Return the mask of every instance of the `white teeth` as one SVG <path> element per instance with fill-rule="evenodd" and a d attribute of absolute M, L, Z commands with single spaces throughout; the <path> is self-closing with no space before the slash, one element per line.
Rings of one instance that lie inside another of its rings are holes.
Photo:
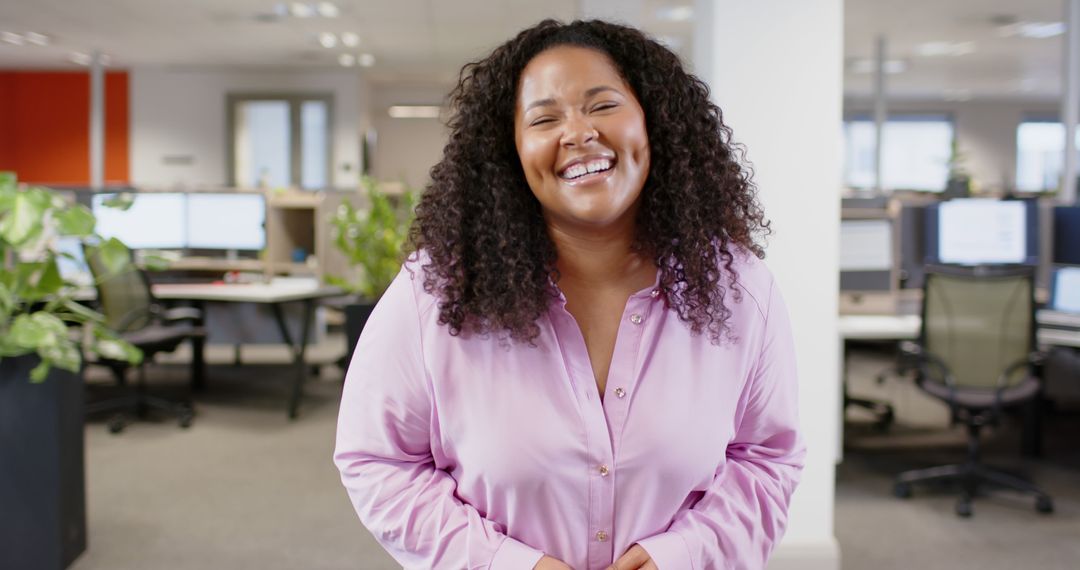
<path fill-rule="evenodd" d="M 574 179 L 588 174 L 607 170 L 611 168 L 613 163 L 608 159 L 598 159 L 583 163 L 577 163 L 567 169 L 563 172 L 562 177 L 566 179 Z"/>

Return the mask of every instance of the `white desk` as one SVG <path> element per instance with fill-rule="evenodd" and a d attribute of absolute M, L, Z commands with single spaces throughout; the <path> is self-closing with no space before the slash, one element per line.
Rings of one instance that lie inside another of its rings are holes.
<path fill-rule="evenodd" d="M 912 340 L 917 338 L 921 325 L 921 317 L 917 315 L 840 315 L 838 322 L 839 332 L 842 341 L 851 340 Z"/>
<path fill-rule="evenodd" d="M 1080 314 L 1060 312 L 1046 309 L 1037 311 L 1036 318 L 1038 327 L 1037 332 L 1037 340 L 1040 347 L 1053 346 L 1060 346 L 1080 348 Z"/>
<path fill-rule="evenodd" d="M 287 279 L 280 279 L 264 284 L 237 284 L 215 283 L 183 284 L 156 284 L 152 286 L 153 295 L 160 300 L 189 301 L 205 310 L 205 303 L 253 303 L 270 305 L 283 340 L 293 352 L 293 363 L 296 369 L 288 407 L 289 419 L 297 418 L 304 380 L 307 376 L 307 365 L 305 359 L 309 330 L 311 329 L 315 306 L 318 300 L 343 294 L 341 289 L 310 282 Z M 303 304 L 303 316 L 299 342 L 295 341 L 287 326 L 282 310 L 282 304 L 298 302 Z M 92 289 L 76 291 L 75 298 L 81 301 L 90 301 L 96 299 L 96 292 Z M 201 375 L 197 375 L 193 383 L 194 390 L 204 388 Z"/>

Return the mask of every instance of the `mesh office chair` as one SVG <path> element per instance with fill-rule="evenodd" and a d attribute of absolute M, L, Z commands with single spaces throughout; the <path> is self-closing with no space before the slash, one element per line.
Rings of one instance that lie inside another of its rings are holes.
<path fill-rule="evenodd" d="M 133 266 L 123 271 L 110 273 L 95 250 L 84 247 L 85 259 L 95 279 L 100 309 L 106 320 L 106 325 L 125 340 L 144 352 L 144 362 L 140 365 L 137 384 L 134 391 L 128 389 L 126 374 L 130 366 L 127 362 L 103 359 L 97 362 L 110 368 L 116 377 L 118 384 L 127 391 L 122 397 L 87 404 L 86 413 L 133 409 L 139 417 L 145 417 L 151 407 L 176 416 L 181 427 L 189 427 L 193 421 L 194 413 L 190 402 L 175 402 L 145 393 L 145 366 L 158 352 L 172 352 L 185 340 L 192 341 L 192 386 L 200 384 L 204 374 L 203 350 L 206 336 L 205 330 L 197 324 L 201 321 L 201 312 L 191 308 L 166 310 L 153 296 L 149 281 L 144 271 Z M 114 433 L 121 431 L 125 424 L 123 416 L 116 416 L 109 422 L 109 430 Z"/>
<path fill-rule="evenodd" d="M 949 405 L 953 424 L 964 422 L 968 429 L 968 456 L 964 463 L 904 472 L 897 476 L 894 491 L 899 498 L 911 497 L 912 484 L 937 480 L 961 482 L 962 494 L 956 506 L 957 515 L 966 517 L 972 514 L 972 500 L 981 486 L 987 483 L 1035 495 L 1037 511 L 1048 513 L 1054 509 L 1051 497 L 1027 480 L 984 466 L 979 459 L 979 436 L 984 425 L 997 425 L 1003 409 L 1031 403 L 1040 395 L 1040 380 L 1036 377 L 1035 330 L 1032 269 L 1024 267 L 968 268 L 931 266 L 927 268 L 924 290 L 923 320 L 920 341 L 915 348 L 918 387 Z"/>

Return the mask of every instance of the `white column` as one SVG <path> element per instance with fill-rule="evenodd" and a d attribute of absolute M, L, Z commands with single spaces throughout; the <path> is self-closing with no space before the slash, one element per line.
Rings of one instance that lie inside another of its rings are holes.
<path fill-rule="evenodd" d="M 770 569 L 839 569 L 839 549 L 833 530 L 835 470 L 841 418 L 838 399 L 840 372 L 837 320 L 840 164 L 842 159 L 841 127 L 842 123 L 843 0 L 717 0 L 707 21 L 695 14 L 695 33 L 710 34 L 713 47 L 710 70 L 700 69 L 700 76 L 710 83 L 715 101 L 722 109 L 725 122 L 732 127 L 736 141 L 746 145 L 765 214 L 772 220 L 774 232 L 768 243 L 766 260 L 786 298 L 793 325 L 800 378 L 800 415 L 809 454 L 801 485 L 794 495 L 786 537 L 775 553 Z"/>
<path fill-rule="evenodd" d="M 882 162 L 884 134 L 885 126 L 887 119 L 886 92 L 886 64 L 887 44 L 884 36 L 878 36 L 875 46 L 874 91 L 875 156 L 874 166 L 875 178 L 875 192 L 880 195 L 884 191 L 882 174 L 883 168 Z"/>
<path fill-rule="evenodd" d="M 92 55 L 90 66 L 90 135 L 89 139 L 90 153 L 90 187 L 96 189 L 104 187 L 104 125 L 105 116 L 104 67 L 102 63 L 102 54 L 95 50 Z"/>
<path fill-rule="evenodd" d="M 1075 138 L 1077 121 L 1080 120 L 1080 0 L 1066 0 L 1066 22 L 1067 26 L 1064 47 L 1064 57 L 1063 90 L 1061 115 L 1065 128 L 1065 152 L 1061 185 L 1058 196 L 1059 202 L 1070 205 L 1076 203 L 1077 181 L 1077 148 Z"/>

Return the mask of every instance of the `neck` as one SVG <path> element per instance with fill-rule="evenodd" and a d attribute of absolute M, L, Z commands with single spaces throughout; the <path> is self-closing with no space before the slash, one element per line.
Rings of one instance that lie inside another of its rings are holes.
<path fill-rule="evenodd" d="M 556 264 L 562 283 L 593 288 L 599 288 L 624 284 L 635 276 L 639 276 L 644 272 L 654 272 L 656 268 L 647 256 L 632 249 L 633 235 L 633 226 L 607 228 L 584 231 L 560 227 L 556 224 L 549 224 L 548 232 L 555 246 L 558 257 Z"/>

